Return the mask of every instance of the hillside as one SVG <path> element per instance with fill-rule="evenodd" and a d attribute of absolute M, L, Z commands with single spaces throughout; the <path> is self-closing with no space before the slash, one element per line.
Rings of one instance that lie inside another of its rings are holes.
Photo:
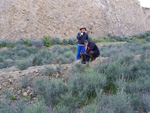
<path fill-rule="evenodd" d="M 87 26 L 89 34 L 96 38 L 100 36 L 105 36 L 108 34 L 116 35 L 125 36 L 133 35 L 142 33 L 150 29 L 147 25 L 150 21 L 146 21 L 146 17 L 138 0 L 81 0 L 80 2 L 75 0 L 22 0 L 24 1 L 18 0 L 0 0 L 0 39 L 16 40 L 20 38 L 33 39 L 39 39 L 45 35 L 49 35 L 53 37 L 66 38 L 70 38 L 75 37 L 78 30 L 81 25 Z"/>
<path fill-rule="evenodd" d="M 76 48 L 76 44 L 70 43 L 70 41 L 66 42 L 54 42 L 53 40 L 49 40 L 50 47 L 46 47 L 48 43 L 38 40 L 32 40 L 30 43 L 23 39 L 18 40 L 15 42 L 0 41 L 0 108 L 0 113 L 108 113 L 148 113 L 150 110 L 150 69 L 150 31 L 139 35 L 125 38 L 111 36 L 102 40 L 104 41 L 98 44 L 98 40 L 92 40 L 96 43 L 100 50 L 101 54 L 95 61 L 85 64 L 81 64 L 80 61 L 75 61 Z"/>

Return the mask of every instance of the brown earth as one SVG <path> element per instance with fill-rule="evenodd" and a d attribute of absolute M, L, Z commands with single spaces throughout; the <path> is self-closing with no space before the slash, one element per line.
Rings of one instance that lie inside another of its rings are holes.
<path fill-rule="evenodd" d="M 62 39 L 65 38 L 69 38 L 76 37 L 76 33 L 78 32 L 79 26 L 83 25 L 87 27 L 89 33 L 92 37 L 97 38 L 100 36 L 105 36 L 109 33 L 113 35 L 128 36 L 142 33 L 150 29 L 149 27 L 150 23 L 147 19 L 147 15 L 143 11 L 138 0 L 79 0 L 81 1 L 73 0 L 0 0 L 0 39 L 7 39 L 12 41 L 20 38 L 33 39 L 39 39 L 46 35 L 50 35 L 53 37 L 58 37 Z"/>

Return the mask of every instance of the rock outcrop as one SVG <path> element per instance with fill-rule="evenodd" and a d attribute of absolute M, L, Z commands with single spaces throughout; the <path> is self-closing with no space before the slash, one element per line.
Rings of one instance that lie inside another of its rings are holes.
<path fill-rule="evenodd" d="M 143 8 L 143 11 L 146 16 L 146 26 L 149 31 L 150 29 L 150 8 Z"/>
<path fill-rule="evenodd" d="M 45 35 L 49 35 L 53 37 L 66 38 L 76 37 L 76 33 L 78 32 L 79 26 L 83 25 L 87 27 L 89 34 L 96 38 L 100 36 L 105 36 L 108 34 L 124 36 L 134 35 L 150 30 L 147 26 L 147 21 L 146 17 L 138 0 L 79 0 L 81 1 L 73 0 L 0 0 L 0 38 L 3 39 L 15 40 L 20 38 L 37 39 L 41 38 Z"/>

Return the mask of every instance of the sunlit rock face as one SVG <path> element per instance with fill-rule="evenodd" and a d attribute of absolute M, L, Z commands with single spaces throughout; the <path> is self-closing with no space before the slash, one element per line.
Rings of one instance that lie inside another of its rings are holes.
<path fill-rule="evenodd" d="M 150 23 L 150 21 L 148 21 L 138 0 L 79 0 L 22 0 L 0 0 L 0 39 L 16 40 L 20 38 L 33 39 L 40 39 L 45 35 L 49 35 L 53 37 L 58 37 L 62 39 L 65 38 L 70 38 L 75 37 L 78 31 L 80 26 L 86 26 L 89 34 L 90 35 L 95 38 L 102 36 L 106 36 L 108 34 L 123 36 L 128 36 L 138 34 L 150 30 L 150 27 L 146 26 Z"/>

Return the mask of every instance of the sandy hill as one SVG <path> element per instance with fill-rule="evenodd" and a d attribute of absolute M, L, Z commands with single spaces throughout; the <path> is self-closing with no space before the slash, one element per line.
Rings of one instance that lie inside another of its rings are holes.
<path fill-rule="evenodd" d="M 77 32 L 78 32 L 79 26 L 83 25 L 87 26 L 89 34 L 96 38 L 100 36 L 105 36 L 110 33 L 110 34 L 114 35 L 127 36 L 141 33 L 150 30 L 148 26 L 150 23 L 147 19 L 147 15 L 143 11 L 138 0 L 79 0 L 81 1 L 75 0 L 0 0 L 0 38 L 5 39 L 14 40 L 19 38 L 38 39 L 45 35 L 50 35 L 54 37 L 67 38 L 75 37 Z"/>

